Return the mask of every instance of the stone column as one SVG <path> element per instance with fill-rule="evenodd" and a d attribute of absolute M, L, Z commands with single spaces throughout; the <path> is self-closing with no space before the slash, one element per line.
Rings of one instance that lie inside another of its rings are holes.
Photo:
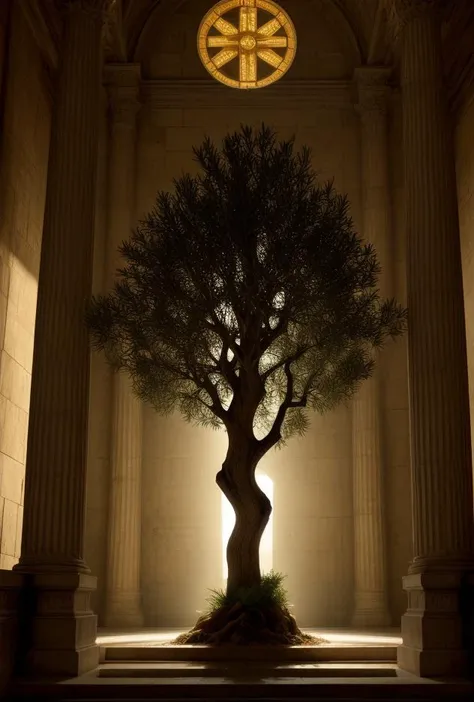
<path fill-rule="evenodd" d="M 453 139 L 449 120 L 443 74 L 441 33 L 441 0 L 398 0 L 391 5 L 391 16 L 400 41 L 405 174 L 407 252 L 407 289 L 409 316 L 409 334 L 408 338 L 414 558 L 403 584 L 408 596 L 408 610 L 402 619 L 403 646 L 399 649 L 398 660 L 402 668 L 423 676 L 436 676 L 462 673 L 466 664 L 462 630 L 461 589 L 467 574 L 473 567 L 473 497 L 465 326 Z"/>
<path fill-rule="evenodd" d="M 90 596 L 96 585 L 83 559 L 90 349 L 88 334 L 84 321 L 84 312 L 91 290 L 102 52 L 101 43 L 104 0 L 68 0 L 60 4 L 64 7 L 63 28 L 52 123 L 45 211 L 38 290 L 27 455 L 22 550 L 18 571 L 28 574 L 35 593 L 29 664 L 35 672 L 71 675 L 78 674 L 97 666 L 96 619 L 90 608 Z"/>
<path fill-rule="evenodd" d="M 133 394 L 129 378 L 123 374 L 115 374 L 113 378 L 113 398 L 111 440 L 111 474 L 108 535 L 106 608 L 106 626 L 111 627 L 139 627 L 143 625 L 140 585 L 141 515 L 141 460 L 142 438 L 141 422 L 142 408 L 141 403 Z M 121 263 L 118 248 L 123 241 L 130 237 L 135 211 L 136 143 L 136 117 L 140 104 L 138 100 L 140 73 L 138 65 L 108 65 L 106 72 L 106 80 L 110 99 L 111 125 L 109 170 L 108 237 L 108 280 L 110 285 Z"/>
<path fill-rule="evenodd" d="M 383 456 L 381 442 L 381 405 L 379 367 L 377 366 L 373 376 L 363 383 L 353 403 L 353 480 L 354 536 L 355 604 L 352 622 L 354 627 L 383 627 L 390 623 L 386 592 L 385 537 L 383 507 Z M 388 162 L 387 107 L 389 70 L 381 68 L 363 68 L 356 71 L 359 95 L 358 108 L 361 121 L 362 199 L 364 237 L 374 245 L 381 265 L 380 290 L 383 296 L 388 295 L 391 286 L 389 268 L 390 216 Z"/>

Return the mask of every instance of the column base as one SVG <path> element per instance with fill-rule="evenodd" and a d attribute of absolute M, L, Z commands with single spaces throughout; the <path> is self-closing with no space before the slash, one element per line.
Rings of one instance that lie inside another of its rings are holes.
<path fill-rule="evenodd" d="M 420 677 L 430 678 L 443 677 L 462 677 L 466 672 L 468 668 L 468 657 L 467 652 L 463 651 L 439 650 L 421 650 L 402 645 L 397 648 L 397 665 L 402 669 Z"/>
<path fill-rule="evenodd" d="M 460 608 L 462 573 L 452 571 L 442 572 L 413 573 L 403 578 L 403 586 L 408 595 L 408 609 L 401 622 L 403 644 L 398 650 L 397 660 L 400 668 L 421 677 L 461 676 L 467 672 L 468 662 L 468 654 L 463 636 L 462 616 Z"/>
<path fill-rule="evenodd" d="M 13 673 L 18 642 L 18 607 L 20 594 L 23 582 L 23 578 L 20 574 L 13 571 L 0 570 L 0 698 L 5 689 Z"/>
<path fill-rule="evenodd" d="M 32 615 L 30 626 L 30 641 L 24 652 L 24 666 L 27 673 L 52 677 L 75 677 L 97 668 L 99 660 L 99 649 L 96 644 L 97 628 L 97 617 L 92 611 L 90 605 L 91 594 L 96 588 L 97 579 L 93 576 L 73 573 L 48 573 L 28 575 L 27 595 Z"/>
<path fill-rule="evenodd" d="M 352 619 L 352 626 L 355 628 L 381 628 L 390 626 L 391 622 L 391 617 L 386 604 L 384 594 L 380 592 L 356 592 L 355 599 L 355 607 Z"/>
<path fill-rule="evenodd" d="M 130 593 L 126 592 L 108 592 L 106 599 L 106 610 L 105 623 L 106 627 L 116 629 L 123 628 L 127 629 L 134 628 L 142 628 L 144 625 L 144 619 L 141 604 L 141 595 L 137 592 Z"/>

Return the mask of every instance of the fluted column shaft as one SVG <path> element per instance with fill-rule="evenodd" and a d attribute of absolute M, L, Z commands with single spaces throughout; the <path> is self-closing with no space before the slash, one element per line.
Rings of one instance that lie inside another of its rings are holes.
<path fill-rule="evenodd" d="M 388 625 L 390 620 L 387 603 L 386 582 L 385 536 L 383 510 L 383 474 L 380 414 L 381 410 L 379 370 L 377 366 L 374 375 L 363 383 L 353 402 L 353 485 L 355 604 L 353 616 L 353 626 L 379 627 Z M 362 191 L 363 209 L 363 230 L 365 239 L 374 245 L 381 265 L 380 290 L 382 295 L 387 294 L 390 287 L 389 251 L 390 225 L 387 126 L 388 71 L 384 69 L 366 69 L 359 69 L 356 74 L 359 92 L 358 108 L 361 120 Z"/>
<path fill-rule="evenodd" d="M 90 575 L 83 558 L 86 472 L 88 430 L 90 348 L 84 313 L 91 292 L 99 127 L 99 116 L 104 0 L 65 0 L 57 3 L 64 10 L 63 25 L 53 109 L 36 317 L 26 468 L 22 551 L 17 570 L 31 575 L 25 581 L 25 598 L 34 593 L 27 608 L 22 607 L 22 635 L 27 637 L 27 659 L 21 663 L 31 672 L 39 675 L 76 676 L 94 668 L 98 665 L 97 618 L 90 606 L 91 594 L 96 587 L 96 578 Z"/>
<path fill-rule="evenodd" d="M 102 0 L 67 2 L 52 122 L 46 200 L 39 276 L 29 420 L 22 548 L 20 568 L 24 570 L 65 570 L 88 572 L 83 559 L 90 350 L 87 330 L 84 321 L 84 310 L 91 291 L 99 117 L 101 64 Z"/>
<path fill-rule="evenodd" d="M 462 274 L 453 141 L 448 118 L 443 73 L 440 19 L 433 2 L 433 7 L 417 14 L 407 22 L 403 32 L 402 64 L 403 116 L 405 167 L 407 250 L 407 294 L 410 324 L 408 342 L 414 538 L 414 559 L 409 571 L 414 572 L 435 568 L 445 561 L 472 561 L 473 515 L 468 380 Z"/>
<path fill-rule="evenodd" d="M 106 624 L 111 627 L 126 626 L 141 626 L 143 622 L 140 586 L 141 514 L 141 492 L 142 410 L 140 401 L 133 394 L 129 378 L 123 374 L 115 374 L 113 378 L 113 395 L 111 441 L 111 476 L 108 533 L 106 611 Z M 107 79 L 111 110 L 111 126 L 108 219 L 108 279 L 111 284 L 117 269 L 121 264 L 118 248 L 122 242 L 130 236 L 135 210 L 136 118 L 138 110 L 139 68 L 133 65 L 108 66 Z"/>
<path fill-rule="evenodd" d="M 407 251 L 407 293 L 409 316 L 408 350 L 414 558 L 403 584 L 408 596 L 408 610 L 402 618 L 403 644 L 397 653 L 400 667 L 423 676 L 463 674 L 467 668 L 466 641 L 463 624 L 466 619 L 461 591 L 465 574 L 473 567 L 473 503 L 467 363 L 463 293 L 453 138 L 448 116 L 447 98 L 443 78 L 440 0 L 396 0 L 392 8 L 398 23 L 402 65 L 401 76 L 404 144 Z"/>

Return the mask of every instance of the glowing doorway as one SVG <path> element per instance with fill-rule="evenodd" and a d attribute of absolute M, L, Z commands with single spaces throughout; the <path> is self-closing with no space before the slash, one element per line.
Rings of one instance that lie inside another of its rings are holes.
<path fill-rule="evenodd" d="M 226 548 L 235 523 L 235 515 L 232 507 L 226 497 L 222 493 L 221 506 L 222 554 L 222 572 L 224 584 L 227 580 L 227 571 Z M 262 574 L 270 572 L 273 567 L 273 512 L 263 534 L 260 545 L 260 562 Z M 273 506 L 273 481 L 266 474 L 260 473 L 256 473 L 256 481 L 261 490 L 265 493 Z"/>

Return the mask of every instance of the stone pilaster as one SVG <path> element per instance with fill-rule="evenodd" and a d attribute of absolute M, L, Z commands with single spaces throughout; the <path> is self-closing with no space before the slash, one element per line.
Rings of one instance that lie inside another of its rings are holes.
<path fill-rule="evenodd" d="M 139 627 L 143 625 L 140 579 L 141 523 L 141 461 L 142 439 L 141 420 L 142 410 L 141 403 L 133 394 L 129 378 L 121 373 L 113 376 L 113 399 L 111 439 L 111 475 L 108 535 L 106 607 L 106 625 L 110 627 Z M 118 248 L 125 239 L 129 238 L 135 213 L 136 139 L 136 117 L 140 105 L 138 97 L 140 75 L 138 65 L 108 65 L 106 72 L 106 79 L 110 101 L 111 124 L 109 182 L 108 225 L 108 279 L 110 284 L 121 264 Z"/>
<path fill-rule="evenodd" d="M 70 0 L 63 3 L 64 23 L 53 113 L 36 319 L 27 455 L 22 550 L 18 571 L 27 573 L 35 593 L 36 606 L 32 624 L 33 646 L 28 658 L 30 666 L 37 672 L 57 674 L 78 674 L 96 666 L 98 657 L 96 644 L 96 618 L 89 607 L 90 595 L 96 584 L 83 559 L 90 349 L 87 329 L 84 322 L 84 310 L 91 291 L 101 71 L 101 42 L 104 0 Z"/>
<path fill-rule="evenodd" d="M 453 142 L 447 107 L 443 75 L 440 13 L 443 3 L 438 0 L 405 0 L 394 4 L 400 32 L 406 204 L 409 379 L 414 558 L 403 584 L 408 596 L 408 610 L 402 619 L 403 646 L 399 650 L 398 660 L 401 667 L 421 675 L 461 674 L 466 663 L 463 640 L 460 595 L 462 582 L 473 567 L 473 517 L 469 409 L 465 327 Z"/>
<path fill-rule="evenodd" d="M 377 366 L 374 375 L 363 383 L 353 403 L 353 483 L 355 604 L 352 622 L 355 627 L 380 627 L 389 625 L 390 619 L 387 602 L 386 581 L 385 537 L 383 507 L 383 455 L 381 441 L 381 406 L 379 368 Z M 359 96 L 358 109 L 361 121 L 362 191 L 363 209 L 363 230 L 365 239 L 374 244 L 382 269 L 380 283 L 381 295 L 387 295 L 390 288 L 389 248 L 390 236 L 390 214 L 388 168 L 387 109 L 389 70 L 376 68 L 367 68 L 356 71 Z"/>

